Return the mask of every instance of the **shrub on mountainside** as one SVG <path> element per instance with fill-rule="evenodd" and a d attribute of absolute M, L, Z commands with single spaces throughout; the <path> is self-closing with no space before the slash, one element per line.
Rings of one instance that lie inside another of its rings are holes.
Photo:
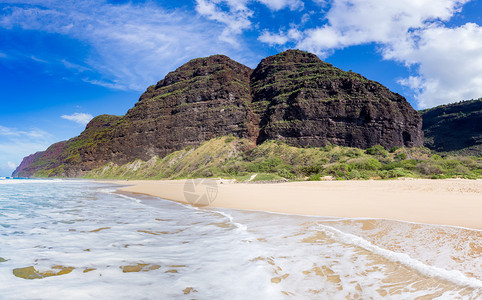
<path fill-rule="evenodd" d="M 372 155 L 376 155 L 384 157 L 386 157 L 388 153 L 384 148 L 384 147 L 380 145 L 376 145 L 376 146 L 371 147 L 365 150 L 366 154 Z"/>
<path fill-rule="evenodd" d="M 387 179 L 404 177 L 425 178 L 451 178 L 455 177 L 470 178 L 482 178 L 482 157 L 464 156 L 444 156 L 434 153 L 426 147 L 396 149 L 392 152 L 388 152 L 379 145 L 365 150 L 354 148 L 334 146 L 300 148 L 288 145 L 279 141 L 269 141 L 255 147 L 246 140 L 229 137 L 224 137 L 211 140 L 199 146 L 174 152 L 162 159 L 154 158 L 146 162 L 138 160 L 120 167 L 111 163 L 89 173 L 88 178 L 151 179 L 166 179 L 208 177 L 216 177 L 231 178 L 241 181 L 249 180 L 254 174 L 258 174 L 253 181 L 278 180 L 321 180 L 325 177 L 341 180 Z"/>

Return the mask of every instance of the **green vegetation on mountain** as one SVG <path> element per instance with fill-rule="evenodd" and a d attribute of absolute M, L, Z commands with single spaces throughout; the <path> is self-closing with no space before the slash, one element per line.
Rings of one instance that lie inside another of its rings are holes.
<path fill-rule="evenodd" d="M 482 97 L 481 99 L 466 101 L 438 106 L 433 108 L 420 111 L 423 118 L 423 129 L 425 137 L 424 145 L 429 148 L 436 151 L 449 154 L 474 155 L 482 155 Z"/>
<path fill-rule="evenodd" d="M 209 177 L 234 178 L 238 180 L 318 180 L 328 177 L 336 179 L 379 179 L 405 177 L 424 178 L 446 178 L 451 177 L 480 178 L 482 153 L 482 99 L 460 102 L 421 111 L 426 148 L 421 147 L 423 139 L 421 117 L 402 96 L 390 91 L 385 87 L 358 74 L 341 70 L 305 51 L 290 50 L 266 58 L 253 70 L 222 55 L 217 55 L 191 60 L 146 90 L 134 107 L 123 116 L 102 115 L 94 118 L 80 135 L 69 140 L 52 145 L 46 151 L 27 156 L 13 176 L 26 177 L 77 177 L 129 179 L 163 179 Z"/>
<path fill-rule="evenodd" d="M 358 74 L 343 71 L 321 60 L 314 54 L 297 50 L 288 50 L 261 60 L 255 71 L 223 55 L 217 55 L 191 60 L 168 74 L 156 84 L 149 86 L 136 103 L 124 116 L 100 116 L 93 119 L 79 136 L 52 146 L 45 151 L 27 157 L 13 173 L 13 177 L 80 177 L 109 163 L 116 165 L 125 165 L 137 160 L 149 161 L 153 157 L 164 158 L 174 152 L 199 145 L 214 138 L 230 135 L 249 140 L 259 146 L 268 141 L 280 141 L 293 146 L 304 147 L 321 147 L 331 144 L 365 149 L 379 144 L 388 148 L 396 146 L 416 147 L 422 145 L 423 138 L 421 117 L 401 95 L 392 92 L 379 83 L 369 80 Z"/>
<path fill-rule="evenodd" d="M 311 147 L 303 148 L 291 146 L 279 141 L 269 141 L 257 146 L 249 140 L 227 136 L 210 140 L 197 147 L 190 147 L 172 153 L 164 158 L 154 157 L 147 161 L 137 160 L 120 166 L 113 163 L 109 163 L 88 173 L 87 178 L 118 179 L 171 179 L 209 177 L 231 178 L 240 181 L 247 181 L 255 174 L 253 181 L 264 180 L 320 180 L 329 178 L 341 180 L 348 179 L 383 179 L 404 177 L 421 178 L 482 178 L 482 157 L 454 156 L 441 157 L 425 147 L 409 148 L 394 148 L 387 150 L 378 145 L 364 150 L 355 148 L 330 145 L 323 147 Z"/>
<path fill-rule="evenodd" d="M 90 121 L 85 130 L 78 136 L 68 140 L 51 145 L 46 151 L 37 153 L 25 158 L 17 170 L 20 170 L 20 175 L 27 174 L 33 174 L 34 177 L 73 177 L 77 174 L 66 166 L 82 164 L 84 169 L 91 169 L 91 165 L 101 162 L 106 163 L 107 161 L 102 157 L 93 158 L 91 154 L 96 152 L 96 148 L 110 140 L 114 133 L 114 129 L 125 121 L 118 116 L 108 115 L 100 115 Z M 81 161 L 83 157 L 86 157 L 85 161 Z"/>
<path fill-rule="evenodd" d="M 319 147 L 331 144 L 365 149 L 378 144 L 388 147 L 398 146 L 415 147 L 423 144 L 423 134 L 421 130 L 421 117 L 401 95 L 392 92 L 377 82 L 369 80 L 361 75 L 353 72 L 346 72 L 320 60 L 316 55 L 302 51 L 289 50 L 262 60 L 250 76 L 253 109 L 259 116 L 259 135 L 257 139 L 258 145 L 267 140 L 279 140 L 294 146 L 310 146 Z"/>

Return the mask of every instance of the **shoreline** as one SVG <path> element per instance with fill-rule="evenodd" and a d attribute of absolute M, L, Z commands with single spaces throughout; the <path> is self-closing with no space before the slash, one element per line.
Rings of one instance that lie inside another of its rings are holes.
<path fill-rule="evenodd" d="M 233 183 L 226 180 L 217 180 L 217 196 L 211 204 L 203 207 L 210 208 L 223 208 L 299 215 L 358 219 L 381 219 L 402 221 L 415 223 L 452 226 L 470 229 L 482 230 L 482 180 L 456 179 L 409 179 L 405 180 L 331 181 L 319 181 L 253 184 Z M 124 185 L 119 191 L 148 195 L 189 205 L 184 196 L 184 185 L 187 180 L 140 180 L 136 181 L 102 180 L 102 182 Z M 198 189 L 197 193 L 204 193 Z"/>

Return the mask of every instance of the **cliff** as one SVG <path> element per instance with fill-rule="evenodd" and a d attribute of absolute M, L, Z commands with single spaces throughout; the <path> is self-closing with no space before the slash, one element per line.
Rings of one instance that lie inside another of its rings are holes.
<path fill-rule="evenodd" d="M 79 136 L 52 146 L 44 152 L 25 160 L 12 175 L 17 177 L 38 176 L 58 176 L 77 177 L 108 163 L 122 165 L 138 159 L 147 160 L 155 156 L 162 158 L 173 152 L 217 137 L 231 135 L 260 144 L 267 140 L 280 140 L 295 146 L 322 146 L 330 144 L 364 148 L 379 144 L 385 147 L 404 146 L 418 146 L 422 144 L 421 118 L 402 96 L 391 92 L 380 84 L 352 72 L 345 72 L 322 61 L 313 54 L 296 50 L 289 50 L 280 54 L 263 59 L 257 68 L 253 70 L 222 55 L 218 55 L 192 60 L 170 73 L 155 85 L 148 87 L 134 107 L 121 117 L 104 115 L 94 118 Z"/>
<path fill-rule="evenodd" d="M 37 170 L 34 167 L 34 163 L 39 160 L 39 159 L 45 152 L 46 151 L 41 151 L 30 155 L 24 158 L 20 165 L 19 165 L 13 173 L 12 176 L 17 177 L 30 176 L 31 174 L 35 174 Z M 38 168 L 39 171 L 42 168 Z"/>
<path fill-rule="evenodd" d="M 482 152 L 482 98 L 477 100 L 463 101 L 420 111 L 423 118 L 423 129 L 425 136 L 424 146 L 439 152 L 456 152 L 460 154 L 471 155 L 480 155 Z"/>
<path fill-rule="evenodd" d="M 192 60 L 169 74 L 155 85 L 148 87 L 134 107 L 121 117 L 104 115 L 94 118 L 79 136 L 63 143 L 56 158 L 52 161 L 49 148 L 45 153 L 39 156 L 31 166 L 25 163 L 12 174 L 16 177 L 43 176 L 59 176 L 76 177 L 85 175 L 89 171 L 110 162 L 117 164 L 124 164 L 136 159 L 148 159 L 155 155 L 162 157 L 174 151 L 220 136 L 232 134 L 238 137 L 256 136 L 257 128 L 252 124 L 255 117 L 250 111 L 249 76 L 253 70 L 222 55 L 216 55 L 210 57 Z"/>
<path fill-rule="evenodd" d="M 25 158 L 17 169 L 13 172 L 12 176 L 17 177 L 29 177 L 34 175 L 38 177 L 76 177 L 110 161 L 115 155 L 114 149 L 112 148 L 111 139 L 116 128 L 122 119 L 120 116 L 102 115 L 95 118 L 88 123 L 85 130 L 78 136 L 67 141 L 63 141 L 52 145 L 45 151 L 34 154 Z"/>
<path fill-rule="evenodd" d="M 261 117 L 260 124 L 261 128 L 258 143 L 268 140 L 281 140 L 293 145 L 306 146 L 324 146 L 328 143 L 344 146 L 366 148 L 379 144 L 387 148 L 398 146 L 412 147 L 422 145 L 423 135 L 421 131 L 421 117 L 401 95 L 391 92 L 379 83 L 369 80 L 358 74 L 351 72 L 346 72 L 320 60 L 317 56 L 306 52 L 289 50 L 280 54 L 263 59 L 251 76 L 253 100 Z"/>
<path fill-rule="evenodd" d="M 213 138 L 232 134 L 237 137 L 248 137 L 255 136 L 257 131 L 255 120 L 250 108 L 251 98 L 249 91 L 249 77 L 252 71 L 250 68 L 238 63 L 223 55 L 217 55 L 210 57 L 192 60 L 168 75 L 154 86 L 148 88 L 134 108 L 130 109 L 124 118 L 126 123 L 119 130 L 120 134 L 116 138 L 131 145 L 129 152 L 125 154 L 126 161 L 135 158 L 150 158 L 154 155 L 164 156 L 174 151 L 192 145 L 197 145 L 202 142 Z"/>

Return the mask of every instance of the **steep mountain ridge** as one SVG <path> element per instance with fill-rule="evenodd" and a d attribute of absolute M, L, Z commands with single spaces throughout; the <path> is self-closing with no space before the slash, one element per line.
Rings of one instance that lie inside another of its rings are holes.
<path fill-rule="evenodd" d="M 312 54 L 297 50 L 290 50 L 263 59 L 255 70 L 238 63 L 223 55 L 217 55 L 192 60 L 170 73 L 155 85 L 149 86 L 134 106 L 122 117 L 104 115 L 94 118 L 79 136 L 52 146 L 45 151 L 25 160 L 13 175 L 18 177 L 41 176 L 59 176 L 76 177 L 109 163 L 122 165 L 138 159 L 147 160 L 154 156 L 163 157 L 173 152 L 217 137 L 230 135 L 250 140 L 259 144 L 267 140 L 281 140 L 295 146 L 323 146 L 329 143 L 353 147 L 366 148 L 380 143 L 383 147 L 404 146 L 418 146 L 422 144 L 421 118 L 402 96 L 391 92 L 380 84 L 369 80 L 356 73 L 341 71 Z"/>
<path fill-rule="evenodd" d="M 251 76 L 251 82 L 254 106 L 258 104 L 258 110 L 261 115 L 258 143 L 268 140 L 278 139 L 293 145 L 308 146 L 324 146 L 328 143 L 344 146 L 364 148 L 379 144 L 385 147 L 402 146 L 413 147 L 421 144 L 424 136 L 420 130 L 421 118 L 401 95 L 390 92 L 387 88 L 356 73 L 343 71 L 321 60 L 315 54 L 289 50 L 280 54 L 263 59 Z"/>
<path fill-rule="evenodd" d="M 474 100 L 464 101 L 456 103 L 438 106 L 433 108 L 420 111 L 423 118 L 423 129 L 425 136 L 425 140 L 424 145 L 433 150 L 441 152 L 456 152 L 460 154 L 471 155 L 480 155 L 482 152 L 482 98 Z"/>
<path fill-rule="evenodd" d="M 115 150 L 115 144 L 112 139 L 113 134 L 116 128 L 122 119 L 122 117 L 110 115 L 100 115 L 91 120 L 87 125 L 85 130 L 78 136 L 66 141 L 59 142 L 52 145 L 45 151 L 36 153 L 25 158 L 13 174 L 14 177 L 29 177 L 33 175 L 40 177 L 54 176 L 69 177 L 75 177 L 85 173 L 99 165 L 107 163 L 116 154 Z M 103 151 L 98 151 L 101 146 Z"/>
<path fill-rule="evenodd" d="M 12 174 L 17 177 L 42 176 L 64 176 L 71 177 L 82 176 L 90 170 L 111 162 L 118 164 L 124 164 L 136 159 L 148 159 L 155 155 L 162 157 L 174 151 L 217 137 L 231 134 L 240 137 L 248 137 L 258 132 L 253 122 L 255 117 L 250 111 L 249 76 L 253 70 L 222 55 L 215 55 L 210 57 L 192 60 L 170 73 L 155 85 L 149 87 L 141 96 L 138 102 L 122 117 L 105 115 L 99 116 L 90 121 L 85 130 L 79 136 L 62 143 L 62 150 L 57 150 L 57 159 L 52 159 L 50 155 L 53 145 L 43 153 L 37 154 L 33 163 L 29 164 L 25 163 Z"/>

